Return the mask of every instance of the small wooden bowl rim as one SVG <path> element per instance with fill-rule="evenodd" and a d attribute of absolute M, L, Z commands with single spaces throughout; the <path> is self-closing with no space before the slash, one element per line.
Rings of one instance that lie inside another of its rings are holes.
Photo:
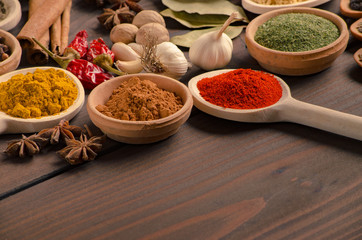
<path fill-rule="evenodd" d="M 343 19 L 337 15 L 331 12 L 325 10 L 313 8 L 305 7 L 301 7 L 297 8 L 287 8 L 275 10 L 265 13 L 257 17 L 251 21 L 248 25 L 246 29 L 246 37 L 251 43 L 262 51 L 280 55 L 285 56 L 301 56 L 311 54 L 311 55 L 325 51 L 329 49 L 333 49 L 337 45 L 349 34 L 347 25 Z M 258 27 L 270 19 L 276 16 L 287 13 L 306 13 L 313 14 L 318 16 L 323 17 L 331 21 L 339 28 L 340 32 L 340 36 L 333 42 L 326 46 L 319 48 L 307 51 L 295 52 L 291 52 L 281 51 L 273 49 L 268 48 L 261 45 L 255 41 L 254 37 Z M 255 27 L 254 29 L 251 27 Z"/>
<path fill-rule="evenodd" d="M 17 68 L 17 67 L 20 62 L 21 55 L 22 53 L 22 49 L 19 42 L 15 36 L 8 32 L 4 30 L 0 29 L 0 38 L 2 35 L 5 39 L 5 43 L 10 49 L 11 53 L 9 57 L 3 61 L 0 62 L 0 68 L 11 63 L 12 63 L 16 64 L 16 66 L 14 69 L 9 69 L 9 71 L 11 71 Z M 19 62 L 17 64 L 14 61 L 15 61 Z"/>
<path fill-rule="evenodd" d="M 241 3 L 244 8 L 248 11 L 258 14 L 262 14 L 273 10 L 286 8 L 305 7 L 314 7 L 325 3 L 331 1 L 329 0 L 308 0 L 306 1 L 289 4 L 276 5 L 272 5 L 260 4 L 255 2 L 251 0 L 241 0 Z"/>

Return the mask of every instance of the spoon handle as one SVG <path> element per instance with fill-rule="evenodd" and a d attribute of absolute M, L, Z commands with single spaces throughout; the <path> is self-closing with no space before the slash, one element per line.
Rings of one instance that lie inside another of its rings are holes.
<path fill-rule="evenodd" d="M 279 116 L 281 121 L 289 121 L 316 128 L 337 134 L 352 138 L 359 140 L 362 140 L 362 117 L 322 107 L 297 100 L 293 98 L 291 98 L 282 105 L 280 109 Z"/>

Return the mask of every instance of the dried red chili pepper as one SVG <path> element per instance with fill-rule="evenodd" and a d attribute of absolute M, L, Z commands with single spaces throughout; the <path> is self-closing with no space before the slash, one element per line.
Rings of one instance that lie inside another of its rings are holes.
<path fill-rule="evenodd" d="M 71 61 L 70 61 L 66 68 L 66 69 L 74 74 L 82 83 L 85 89 L 92 89 L 101 83 L 113 77 L 114 76 L 107 72 L 106 73 L 104 69 L 93 63 L 83 59 L 75 59 Z"/>
<path fill-rule="evenodd" d="M 94 39 L 90 44 L 90 46 L 86 54 L 86 60 L 93 62 L 94 59 L 98 56 L 102 54 L 106 54 L 110 55 L 112 60 L 114 61 L 114 54 L 108 47 L 102 38 L 97 38 L 99 39 Z"/>
<path fill-rule="evenodd" d="M 83 31 L 78 32 L 75 37 L 72 41 L 67 47 L 64 51 L 63 55 L 66 56 L 70 54 L 74 54 L 78 56 L 75 58 L 84 58 L 86 55 L 88 51 L 88 44 L 87 37 L 88 39 L 88 34 L 85 30 L 81 30 Z"/>
<path fill-rule="evenodd" d="M 207 101 L 216 105 L 227 108 L 242 109 L 253 109 L 267 107 L 277 102 L 282 97 L 282 89 L 277 79 L 271 74 L 259 71 L 255 71 L 250 69 L 239 69 L 208 78 L 204 78 L 197 83 L 197 87 L 200 91 L 200 95 Z"/>
<path fill-rule="evenodd" d="M 73 55 L 71 56 L 63 57 L 56 55 L 43 46 L 40 42 L 33 38 L 33 40 L 57 62 L 62 68 L 66 69 L 74 74 L 81 82 L 85 89 L 92 89 L 96 86 L 105 81 L 113 77 L 110 73 L 106 72 L 104 69 L 93 63 L 83 59 L 74 59 Z"/>
<path fill-rule="evenodd" d="M 90 62 L 92 62 L 106 70 L 115 74 L 120 75 L 124 75 L 124 73 L 112 67 L 114 62 L 114 57 L 115 57 L 114 53 L 110 50 L 102 38 L 100 38 L 93 40 L 90 44 L 90 46 L 86 55 L 86 59 Z"/>

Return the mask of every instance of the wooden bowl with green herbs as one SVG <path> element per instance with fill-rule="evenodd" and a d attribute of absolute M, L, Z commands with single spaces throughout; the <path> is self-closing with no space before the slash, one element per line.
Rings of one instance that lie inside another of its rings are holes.
<path fill-rule="evenodd" d="M 313 74 L 324 70 L 331 66 L 338 56 L 340 56 L 346 49 L 349 37 L 349 33 L 347 25 L 343 19 L 337 15 L 328 11 L 314 8 L 288 8 L 271 11 L 258 16 L 249 23 L 246 30 L 245 41 L 250 54 L 264 69 L 277 74 L 293 76 L 299 76 Z"/>

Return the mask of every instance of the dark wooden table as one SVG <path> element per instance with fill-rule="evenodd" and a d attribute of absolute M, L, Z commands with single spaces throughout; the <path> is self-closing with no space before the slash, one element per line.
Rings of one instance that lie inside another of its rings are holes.
<path fill-rule="evenodd" d="M 293 123 L 272 123 L 258 124 L 234 122 L 213 117 L 194 108 L 190 117 L 177 134 L 161 142 L 145 145 L 131 145 L 108 140 L 98 158 L 92 162 L 76 166 L 70 166 L 56 155 L 54 149 L 48 149 L 32 158 L 20 159 L 9 159 L 4 155 L 0 156 L 0 240 L 31 239 L 236 239 L 362 239 L 362 145 L 359 141 Z M 344 112 L 362 116 L 362 69 L 353 61 L 353 54 L 362 44 L 351 37 L 346 50 L 328 70 L 309 76 L 283 78 L 290 86 L 292 94 L 296 99 Z M 86 29 L 91 40 L 102 36 L 110 46 L 109 32 L 101 27 L 95 17 L 103 11 L 78 0 L 73 0 L 70 39 L 80 30 Z M 234 42 L 233 58 L 227 68 L 243 68 L 262 69 L 251 57 L 244 45 L 244 32 Z M 79 126 L 86 124 L 97 133 L 84 108 L 70 123 Z M 142 0 L 141 5 L 146 9 L 164 10 L 161 0 L 153 1 Z M 171 35 L 186 29 L 172 19 L 165 19 Z M 340 14 L 338 0 L 333 0 L 318 7 Z M 26 19 L 28 9 L 27 1 L 22 0 L 23 17 L 19 26 L 11 31 L 16 36 Z M 181 80 L 186 85 L 190 78 L 204 72 L 193 66 Z M 19 134 L 0 136 L 0 148 L 5 149 L 9 139 L 20 138 Z M 355 20 L 343 17 L 349 25 Z M 24 59 L 19 68 L 28 67 Z M 251 20 L 255 15 L 248 13 Z"/>

